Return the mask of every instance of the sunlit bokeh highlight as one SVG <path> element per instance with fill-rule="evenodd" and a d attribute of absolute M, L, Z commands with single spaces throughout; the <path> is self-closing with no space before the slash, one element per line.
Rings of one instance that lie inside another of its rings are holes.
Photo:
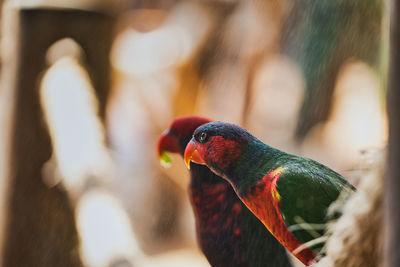
<path fill-rule="evenodd" d="M 50 68 L 43 77 L 41 94 L 45 113 L 55 150 L 54 152 L 60 171 L 67 186 L 71 188 L 81 189 L 87 177 L 95 177 L 98 179 L 110 179 L 112 175 L 112 163 L 104 143 L 104 130 L 97 116 L 97 104 L 93 94 L 93 90 L 86 72 L 80 65 L 76 59 L 69 57 L 63 57 L 56 62 Z"/>
<path fill-rule="evenodd" d="M 84 262 L 90 266 L 107 267 L 112 261 L 125 260 L 129 262 L 140 256 L 138 246 L 134 238 L 135 236 L 131 229 L 131 225 L 130 220 L 120 202 L 116 197 L 112 196 L 109 192 L 100 190 L 92 190 L 85 194 L 79 202 L 77 208 L 77 223 L 81 238 L 81 249 Z"/>

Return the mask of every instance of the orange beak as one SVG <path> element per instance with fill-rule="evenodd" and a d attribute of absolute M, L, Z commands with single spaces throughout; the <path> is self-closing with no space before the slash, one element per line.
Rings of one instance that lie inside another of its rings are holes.
<path fill-rule="evenodd" d="M 187 144 L 184 155 L 184 160 L 186 165 L 190 170 L 190 163 L 191 161 L 195 163 L 204 165 L 206 164 L 202 157 L 200 155 L 197 149 L 196 144 L 193 139 Z"/>

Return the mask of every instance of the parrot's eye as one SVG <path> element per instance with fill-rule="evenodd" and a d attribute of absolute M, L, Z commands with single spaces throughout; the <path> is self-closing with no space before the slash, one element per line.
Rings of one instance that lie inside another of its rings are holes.
<path fill-rule="evenodd" d="M 201 132 L 198 137 L 199 142 L 202 143 L 206 141 L 207 141 L 207 137 L 208 137 L 206 132 Z"/>

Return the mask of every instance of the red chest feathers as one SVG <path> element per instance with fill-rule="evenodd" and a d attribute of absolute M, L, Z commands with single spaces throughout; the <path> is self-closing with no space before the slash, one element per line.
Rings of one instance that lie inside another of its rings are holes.
<path fill-rule="evenodd" d="M 276 184 L 285 169 L 280 167 L 266 174 L 255 186 L 254 186 L 241 198 L 246 205 L 263 223 L 267 228 L 283 246 L 291 252 L 303 244 L 294 237 L 292 233 L 288 229 L 283 220 L 279 209 L 280 203 L 280 196 L 276 188 Z M 311 251 L 307 249 L 300 251 L 296 256 L 305 264 L 309 263 L 315 258 L 315 254 Z"/>

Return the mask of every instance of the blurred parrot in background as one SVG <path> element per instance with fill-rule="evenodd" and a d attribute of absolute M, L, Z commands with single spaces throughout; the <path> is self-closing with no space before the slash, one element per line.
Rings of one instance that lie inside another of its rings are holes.
<path fill-rule="evenodd" d="M 341 195 L 350 195 L 356 188 L 346 181 L 342 176 L 325 166 L 313 160 L 289 154 L 268 146 L 244 129 L 233 124 L 222 122 L 212 122 L 201 126 L 195 130 L 193 137 L 187 145 L 184 156 L 185 163 L 192 168 L 192 163 L 203 164 L 230 183 L 242 201 L 264 224 L 280 243 L 303 263 L 309 265 L 321 257 L 321 250 L 326 240 L 326 225 L 329 220 L 327 216 L 327 208 Z"/>
<path fill-rule="evenodd" d="M 215 174 L 205 166 L 191 163 L 190 168 L 191 179 L 189 189 L 189 195 L 195 217 L 198 242 L 201 249 L 212 266 L 232 266 L 267 266 L 292 266 L 291 262 L 285 249 L 269 232 L 264 226 L 247 208 L 239 199 L 228 182 Z M 187 144 L 190 140 L 196 128 L 211 121 L 200 117 L 189 116 L 175 119 L 170 126 L 160 137 L 158 141 L 158 154 L 163 164 L 171 162 L 166 152 L 179 153 L 183 156 Z"/>

